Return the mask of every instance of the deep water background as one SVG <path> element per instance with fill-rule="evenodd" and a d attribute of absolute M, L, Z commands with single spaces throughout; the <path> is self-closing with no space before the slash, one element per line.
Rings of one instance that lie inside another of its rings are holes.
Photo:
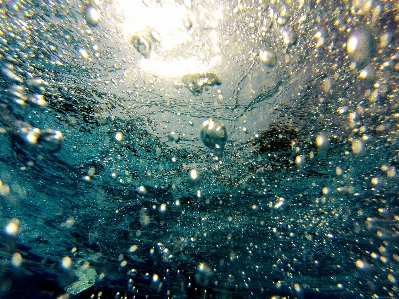
<path fill-rule="evenodd" d="M 117 9 L 120 2 L 50 1 L 11 1 L 1 4 L 0 41 L 0 220 L 2 229 L 0 237 L 0 298 L 385 298 L 398 298 L 398 187 L 396 170 L 398 166 L 398 89 L 399 7 L 387 1 L 374 2 L 370 8 L 360 3 L 305 1 L 252 3 L 194 2 L 191 8 L 176 0 L 175 6 L 189 11 L 192 27 L 184 29 L 196 42 L 184 43 L 169 51 L 153 41 L 152 56 L 145 58 L 130 44 L 121 24 L 130 18 Z M 214 54 L 209 46 L 213 34 L 219 35 L 220 60 L 212 69 L 221 79 L 221 86 L 206 86 L 201 94 L 194 96 L 178 77 L 165 77 L 145 70 L 143 62 L 158 56 L 182 58 L 198 52 L 209 61 Z M 375 71 L 375 76 L 362 79 L 345 46 L 348 38 L 356 29 L 369 30 L 373 47 L 367 65 Z M 203 144 L 200 138 L 201 123 L 208 118 L 218 119 L 226 125 L 229 136 L 222 154 L 217 154 Z M 88 268 L 97 271 L 96 279 L 74 295 L 64 289 L 81 279 L 78 274 Z M 274 50 L 277 63 L 270 68 L 259 61 L 259 49 Z M 88 5 L 94 5 L 102 14 L 98 24 L 89 23 L 86 12 Z M 143 8 L 167 9 L 167 1 L 154 2 Z M 63 139 L 46 139 L 44 132 L 62 132 Z M 37 95 L 43 95 L 47 105 L 40 106 L 32 100 Z M 168 136 L 172 130 L 180 135 L 179 143 L 173 143 Z M 15 236 L 6 229 L 10 223 L 19 223 Z M 320 46 L 315 34 L 320 31 L 326 42 Z M 199 180 L 189 178 L 192 168 L 199 172 Z M 218 9 L 224 11 L 224 20 L 216 23 Z M 66 267 L 62 261 L 69 256 L 72 264 Z M 16 254 L 22 256 L 22 262 L 15 261 Z"/>

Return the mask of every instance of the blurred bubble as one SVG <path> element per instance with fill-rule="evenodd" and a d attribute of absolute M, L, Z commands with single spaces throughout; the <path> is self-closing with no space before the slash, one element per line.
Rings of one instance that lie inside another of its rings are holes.
<path fill-rule="evenodd" d="M 276 54 L 271 50 L 267 49 L 265 50 L 261 50 L 259 53 L 259 60 L 267 66 L 270 67 L 272 67 L 276 65 L 277 59 Z"/>
<path fill-rule="evenodd" d="M 150 33 L 152 38 L 157 42 L 161 42 L 161 37 L 159 33 L 155 30 L 151 30 L 151 32 Z"/>
<path fill-rule="evenodd" d="M 152 282 L 156 282 L 160 279 L 159 278 L 158 274 L 154 274 L 152 280 L 154 281 Z"/>
<path fill-rule="evenodd" d="M 217 120 L 211 119 L 204 121 L 201 129 L 201 140 L 203 141 L 204 145 L 214 150 L 215 152 L 220 153 L 223 151 L 225 143 L 227 140 L 227 131 L 225 127 L 221 122 Z"/>
<path fill-rule="evenodd" d="M 21 265 L 23 259 L 20 253 L 16 252 L 17 253 L 14 253 L 11 259 L 11 262 L 13 266 L 18 267 Z"/>
<path fill-rule="evenodd" d="M 13 81 L 19 82 L 23 82 L 22 78 L 15 74 L 13 70 L 14 69 L 12 65 L 7 65 L 9 66 L 1 69 L 1 73 L 2 73 L 4 78 L 12 82 Z"/>
<path fill-rule="evenodd" d="M 139 186 L 137 189 L 138 194 L 142 195 L 146 195 L 147 193 L 147 188 L 146 190 L 145 186 Z"/>
<path fill-rule="evenodd" d="M 363 143 L 360 139 L 356 139 L 352 141 L 352 147 L 351 145 L 352 151 L 353 153 L 358 154 L 362 152 L 363 148 Z"/>
<path fill-rule="evenodd" d="M 37 94 L 35 94 L 31 96 L 30 95 L 29 100 L 31 103 L 41 107 L 45 107 L 47 104 L 47 102 L 45 100 L 43 95 Z"/>
<path fill-rule="evenodd" d="M 139 219 L 142 226 L 148 226 L 146 225 L 150 224 L 151 220 L 150 215 L 149 217 L 148 210 L 145 208 L 144 208 L 140 210 L 140 214 Z"/>
<path fill-rule="evenodd" d="M 177 133 L 173 131 L 168 135 L 168 138 L 170 142 L 177 143 L 179 141 L 179 137 Z"/>
<path fill-rule="evenodd" d="M 94 26 L 97 25 L 101 17 L 99 9 L 97 6 L 89 4 L 90 5 L 87 5 L 85 14 L 87 23 L 90 25 Z"/>
<path fill-rule="evenodd" d="M 376 78 L 376 74 L 374 68 L 370 65 L 361 70 L 359 74 L 359 78 L 360 78 L 369 82 L 373 82 Z"/>
<path fill-rule="evenodd" d="M 278 198 L 278 199 L 274 205 L 274 208 L 278 210 L 278 209 L 282 209 L 283 208 L 285 203 L 285 199 L 282 197 Z"/>
<path fill-rule="evenodd" d="M 394 177 L 396 174 L 396 170 L 394 166 L 390 167 L 387 171 L 387 176 L 390 177 Z"/>
<path fill-rule="evenodd" d="M 329 194 L 330 193 L 330 189 L 326 187 L 323 187 L 322 190 L 322 194 L 325 195 Z"/>
<path fill-rule="evenodd" d="M 185 87 L 186 87 L 190 90 L 192 94 L 197 96 L 201 94 L 202 94 L 204 87 L 206 86 L 221 85 L 222 82 L 216 74 L 211 72 L 207 72 L 205 73 L 191 74 L 187 74 L 182 77 L 182 81 Z"/>
<path fill-rule="evenodd" d="M 21 102 L 25 102 L 27 98 L 26 99 L 25 91 L 23 86 L 13 84 L 9 89 L 9 94 L 16 98 L 13 99 L 16 100 L 20 100 Z"/>
<path fill-rule="evenodd" d="M 301 155 L 297 155 L 299 156 L 296 156 L 295 161 L 296 165 L 299 167 L 304 165 L 305 161 L 305 156 Z"/>
<path fill-rule="evenodd" d="M 190 178 L 191 180 L 195 181 L 199 179 L 199 174 L 197 170 L 195 169 L 190 170 L 190 174 L 189 172 Z"/>
<path fill-rule="evenodd" d="M 68 218 L 65 222 L 60 225 L 67 228 L 71 228 L 75 223 L 75 218 L 72 216 Z"/>
<path fill-rule="evenodd" d="M 117 132 L 115 135 L 115 139 L 120 142 L 120 140 L 121 142 L 123 138 L 123 134 L 121 132 Z"/>
<path fill-rule="evenodd" d="M 288 20 L 287 18 L 283 16 L 279 16 L 277 19 L 277 24 L 281 25 L 285 25 L 286 24 Z"/>
<path fill-rule="evenodd" d="M 368 64 L 373 56 L 374 52 L 374 41 L 372 35 L 370 31 L 366 29 L 356 29 L 349 37 L 347 43 L 347 51 L 351 58 L 361 66 Z"/>
<path fill-rule="evenodd" d="M 212 270 L 209 266 L 204 263 L 200 263 L 196 270 L 195 275 L 195 280 L 201 287 L 205 287 L 208 286 L 213 275 Z"/>
<path fill-rule="evenodd" d="M 40 129 L 36 128 L 34 128 L 28 132 L 25 136 L 26 141 L 27 141 L 32 144 L 36 144 L 39 138 L 40 134 Z"/>
<path fill-rule="evenodd" d="M 131 252 L 133 252 L 137 250 L 138 248 L 138 246 L 136 245 L 132 245 L 129 250 Z"/>
<path fill-rule="evenodd" d="M 9 235 L 15 236 L 18 232 L 19 228 L 19 219 L 15 218 L 9 222 L 5 228 L 5 232 Z"/>
<path fill-rule="evenodd" d="M 135 36 L 132 36 L 131 41 L 134 47 L 143 57 L 147 58 L 150 56 L 151 50 L 151 42 L 146 38 L 142 36 L 137 35 L 133 35 Z"/>
<path fill-rule="evenodd" d="M 363 261 L 359 259 L 357 260 L 356 261 L 356 267 L 360 268 L 361 269 L 367 268 L 366 267 L 366 263 Z"/>
<path fill-rule="evenodd" d="M 94 167 L 90 167 L 88 171 L 88 175 L 91 176 L 93 176 L 95 173 L 96 169 Z"/>
<path fill-rule="evenodd" d="M 8 184 L 4 184 L 0 179 L 0 195 L 8 195 L 10 191 L 10 188 Z"/>
<path fill-rule="evenodd" d="M 316 136 L 315 143 L 318 148 L 323 148 L 327 146 L 328 145 L 328 141 L 327 137 L 323 134 L 320 134 Z"/>
<path fill-rule="evenodd" d="M 56 130 L 49 129 L 42 131 L 39 136 L 39 142 L 42 147 L 47 150 L 51 152 L 55 152 L 59 150 L 61 147 L 63 140 L 64 140 L 62 132 Z"/>
<path fill-rule="evenodd" d="M 63 268 L 68 269 L 70 269 L 72 265 L 72 260 L 69 256 L 65 256 L 64 258 L 63 256 L 61 263 Z"/>
<path fill-rule="evenodd" d="M 165 212 L 167 207 L 167 205 L 163 203 L 163 204 L 160 205 L 159 210 L 161 212 Z"/>
<path fill-rule="evenodd" d="M 316 48 L 318 48 L 324 45 L 326 37 L 325 36 L 325 32 L 324 30 L 321 30 L 317 31 L 317 32 L 314 37 L 315 37 L 316 41 Z"/>
<path fill-rule="evenodd" d="M 297 35 L 295 31 L 291 28 L 284 28 L 282 32 L 282 35 L 284 43 L 288 46 L 291 46 L 295 44 L 297 40 Z"/>

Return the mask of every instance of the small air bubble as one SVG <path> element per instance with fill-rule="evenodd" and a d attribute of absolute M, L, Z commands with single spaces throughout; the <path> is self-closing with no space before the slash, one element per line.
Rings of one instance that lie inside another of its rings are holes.
<path fill-rule="evenodd" d="M 18 232 L 19 228 L 19 219 L 15 218 L 11 220 L 5 228 L 5 232 L 9 235 L 15 236 Z"/>
<path fill-rule="evenodd" d="M 169 132 L 168 138 L 170 142 L 177 143 L 179 141 L 179 137 L 177 133 L 173 131 L 170 134 Z"/>
<path fill-rule="evenodd" d="M 97 25 L 101 17 L 100 11 L 99 11 L 98 7 L 97 7 L 93 5 L 88 5 L 86 8 L 86 20 L 88 24 L 93 26 Z"/>
<path fill-rule="evenodd" d="M 61 263 L 63 268 L 68 269 L 70 269 L 72 265 L 72 260 L 69 256 L 65 256 L 64 258 L 63 256 Z"/>
<path fill-rule="evenodd" d="M 189 175 L 190 175 L 190 179 L 193 181 L 195 181 L 199 179 L 199 174 L 197 170 L 195 169 L 191 169 Z"/>
<path fill-rule="evenodd" d="M 271 67 L 275 66 L 277 62 L 277 58 L 275 53 L 271 50 L 267 49 L 265 50 L 261 50 L 259 53 L 259 60 L 266 65 L 266 66 Z"/>
<path fill-rule="evenodd" d="M 13 266 L 18 267 L 21 265 L 23 259 L 22 258 L 21 254 L 17 252 L 15 253 L 14 253 L 12 257 L 11 262 Z"/>
<path fill-rule="evenodd" d="M 357 139 L 356 139 L 352 141 L 352 147 L 351 145 L 352 151 L 353 153 L 358 154 L 362 152 L 363 148 L 363 142 L 361 140 Z"/>
<path fill-rule="evenodd" d="M 122 141 L 123 137 L 123 134 L 121 132 L 117 132 L 115 135 L 115 139 L 119 142 Z"/>
<path fill-rule="evenodd" d="M 315 143 L 318 148 L 324 147 L 327 143 L 327 138 L 322 134 L 321 134 L 316 137 Z"/>

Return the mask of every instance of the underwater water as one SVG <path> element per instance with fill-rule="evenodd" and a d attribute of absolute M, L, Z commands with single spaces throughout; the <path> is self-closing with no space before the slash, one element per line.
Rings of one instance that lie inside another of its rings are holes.
<path fill-rule="evenodd" d="M 399 240 L 398 182 L 399 152 L 399 5 L 396 1 L 356 0 L 351 1 L 297 0 L 276 1 L 158 0 L 0 0 L 0 298 L 390 298 L 398 298 Z"/>

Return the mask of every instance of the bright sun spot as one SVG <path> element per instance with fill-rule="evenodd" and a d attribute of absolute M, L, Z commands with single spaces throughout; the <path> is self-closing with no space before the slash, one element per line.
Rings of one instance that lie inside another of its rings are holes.
<path fill-rule="evenodd" d="M 210 70 L 221 60 L 220 51 L 218 44 L 219 39 L 217 31 L 213 29 L 223 17 L 221 13 L 216 11 L 212 20 L 200 18 L 196 18 L 191 10 L 186 5 L 177 3 L 174 1 L 164 1 L 161 3 L 152 2 L 147 6 L 141 1 L 121 0 L 117 0 L 114 5 L 118 13 L 122 16 L 120 26 L 123 33 L 126 37 L 126 41 L 130 43 L 131 36 L 139 35 L 151 40 L 152 45 L 150 55 L 139 60 L 139 68 L 153 74 L 155 73 L 167 77 L 181 77 L 186 74 L 193 73 L 204 73 Z M 203 41 L 204 36 L 193 36 L 191 30 L 187 25 L 188 23 L 197 28 L 207 27 L 211 26 L 211 30 L 207 30 L 207 42 Z"/>

